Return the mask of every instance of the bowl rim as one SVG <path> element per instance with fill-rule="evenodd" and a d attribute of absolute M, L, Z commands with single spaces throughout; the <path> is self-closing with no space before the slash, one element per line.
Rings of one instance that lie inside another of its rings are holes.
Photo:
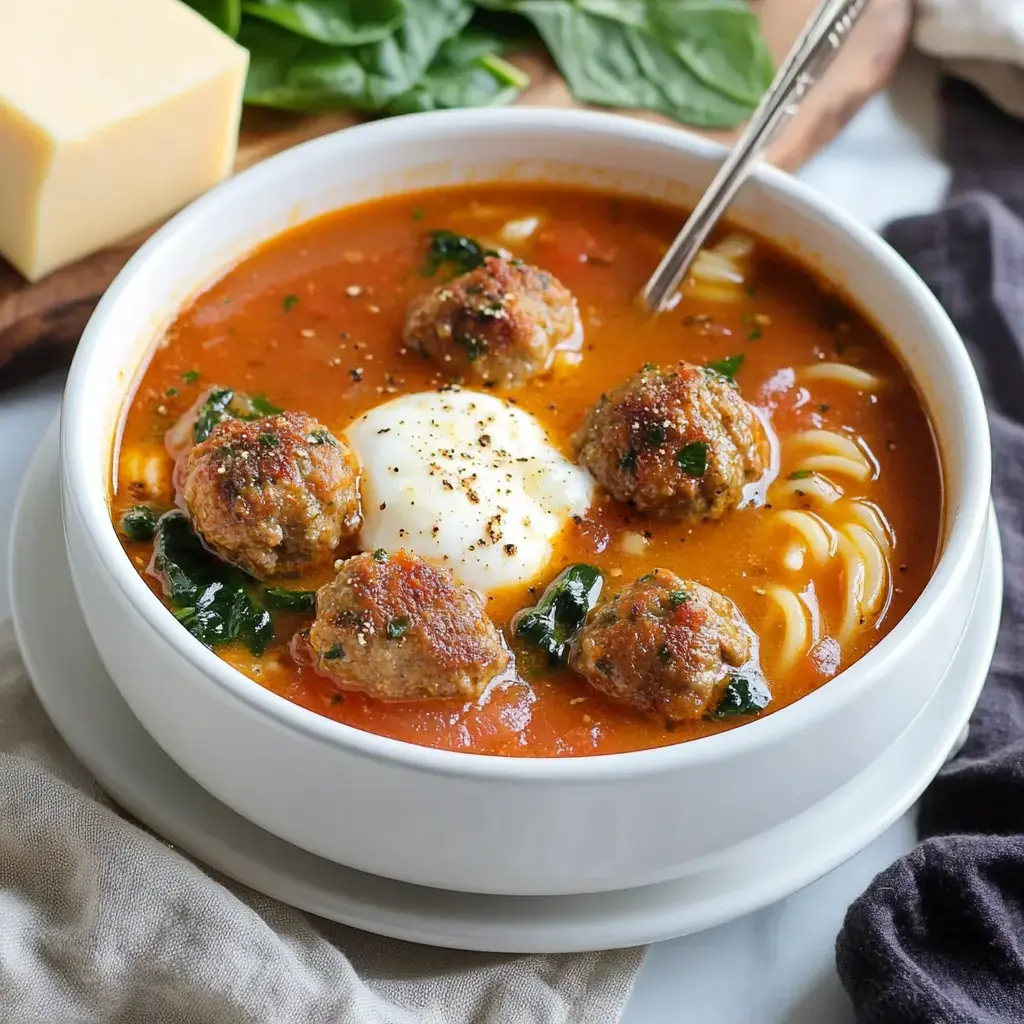
<path fill-rule="evenodd" d="M 86 469 L 95 459 L 76 424 L 89 413 L 84 385 L 89 364 L 99 356 L 106 327 L 124 294 L 148 262 L 198 224 L 213 218 L 224 195 L 246 189 L 255 191 L 293 165 L 296 172 L 311 158 L 336 151 L 340 157 L 349 141 L 408 146 L 441 133 L 476 136 L 484 148 L 488 137 L 511 129 L 541 135 L 588 134 L 622 143 L 645 143 L 715 164 L 726 154 L 723 146 L 681 129 L 605 112 L 520 107 L 447 111 L 408 115 L 351 127 L 309 141 L 274 156 L 221 183 L 178 213 L 133 255 L 100 300 L 83 333 L 67 379 L 61 414 L 62 499 L 70 502 L 97 561 L 120 596 L 137 611 L 154 635 L 229 699 L 309 740 L 434 774 L 509 780 L 586 783 L 666 772 L 733 759 L 779 743 L 842 709 L 893 664 L 899 650 L 952 595 L 974 557 L 976 545 L 985 528 L 990 488 L 990 439 L 980 386 L 958 332 L 924 282 L 879 235 L 785 172 L 762 164 L 753 177 L 764 189 L 826 221 L 866 255 L 879 272 L 893 276 L 928 326 L 930 339 L 950 362 L 961 426 L 972 454 L 955 495 L 946 494 L 944 505 L 958 498 L 958 510 L 927 585 L 906 614 L 871 651 L 810 694 L 768 716 L 727 731 L 689 741 L 630 752 L 570 757 L 518 757 L 436 749 L 386 737 L 335 721 L 293 703 L 254 682 L 182 629 L 126 558 L 111 522 L 105 487 L 90 479 Z"/>

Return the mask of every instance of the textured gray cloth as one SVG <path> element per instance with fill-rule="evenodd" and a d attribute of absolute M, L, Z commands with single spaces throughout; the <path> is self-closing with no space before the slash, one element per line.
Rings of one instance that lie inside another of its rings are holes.
<path fill-rule="evenodd" d="M 571 1024 L 603 1024 L 618 1020 L 644 956 L 641 949 L 591 954 L 516 956 L 451 952 L 380 938 L 304 914 L 208 872 L 170 846 L 122 816 L 56 734 L 29 686 L 8 625 L 0 625 L 0 1021 L 4 1024 L 396 1024 Z"/>

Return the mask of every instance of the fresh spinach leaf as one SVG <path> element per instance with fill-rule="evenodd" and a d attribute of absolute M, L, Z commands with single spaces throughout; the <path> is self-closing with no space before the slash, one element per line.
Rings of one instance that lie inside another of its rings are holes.
<path fill-rule="evenodd" d="M 603 584 L 603 577 L 597 568 L 588 564 L 578 563 L 565 568 L 546 589 L 538 604 L 521 612 L 514 618 L 513 631 L 517 638 L 547 654 L 549 664 L 553 666 L 565 665 L 568 659 L 569 645 L 584 623 L 587 616 L 597 603 Z"/>
<path fill-rule="evenodd" d="M 456 274 L 466 273 L 481 265 L 487 256 L 498 254 L 491 250 L 486 250 L 475 240 L 466 236 L 458 235 L 446 228 L 430 231 L 431 240 L 426 259 L 420 271 L 423 276 L 430 276 L 438 272 L 442 266 L 450 266 Z"/>
<path fill-rule="evenodd" d="M 194 532 L 184 511 L 174 510 L 164 515 L 157 524 L 152 572 L 161 582 L 165 594 L 175 607 L 174 615 L 196 638 L 209 647 L 240 641 L 254 654 L 261 655 L 275 634 L 269 612 L 249 594 L 249 579 L 241 570 L 224 563 L 205 548 Z"/>
<path fill-rule="evenodd" d="M 753 715 L 763 710 L 772 700 L 770 691 L 765 681 L 759 676 L 750 677 L 734 673 L 725 686 L 714 710 L 708 713 L 707 717 L 720 720 L 742 715 Z"/>
<path fill-rule="evenodd" d="M 330 46 L 301 37 L 260 19 L 245 19 L 238 41 L 250 50 L 250 66 L 245 89 L 246 103 L 283 109 L 311 111 L 337 109 L 379 111 L 407 92 L 420 80 L 445 40 L 457 35 L 473 15 L 473 7 L 469 0 L 404 0 L 408 14 L 392 33 L 379 41 L 353 47 Z"/>
<path fill-rule="evenodd" d="M 500 56 L 503 46 L 502 40 L 493 34 L 476 29 L 471 26 L 458 35 L 446 41 L 429 67 L 414 87 L 391 103 L 386 112 L 392 115 L 432 110 L 505 105 L 512 102 L 529 83 L 529 76 Z"/>
<path fill-rule="evenodd" d="M 378 42 L 391 34 L 407 16 L 404 0 L 254 0 L 241 3 L 242 10 L 245 14 L 271 22 L 292 33 L 326 44 L 337 46 L 354 46 Z"/>
<path fill-rule="evenodd" d="M 701 127 L 733 127 L 747 118 L 771 80 L 771 60 L 752 11 L 740 0 L 477 0 L 486 8 L 522 14 L 535 26 L 577 99 L 606 106 L 655 110 L 682 122 Z"/>
<path fill-rule="evenodd" d="M 735 376 L 745 361 L 745 356 L 742 352 L 706 364 L 705 369 L 731 383 L 735 383 Z"/>
<path fill-rule="evenodd" d="M 186 3 L 213 24 L 231 37 L 237 37 L 241 21 L 241 0 L 186 0 Z"/>
<path fill-rule="evenodd" d="M 772 58 L 756 18 L 747 4 L 733 0 L 654 0 L 647 4 L 649 23 L 654 33 L 670 41 L 673 52 L 700 82 L 753 109 L 772 80 L 775 71 Z"/>
<path fill-rule="evenodd" d="M 263 598 L 265 605 L 273 610 L 309 613 L 314 613 L 316 608 L 316 590 L 296 590 L 280 587 L 267 587 L 264 591 Z"/>

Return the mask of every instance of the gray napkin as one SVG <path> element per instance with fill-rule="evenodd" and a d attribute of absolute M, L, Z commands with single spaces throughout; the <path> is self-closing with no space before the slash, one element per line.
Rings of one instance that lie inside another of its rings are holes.
<path fill-rule="evenodd" d="M 302 913 L 213 874 L 122 815 L 55 733 L 29 685 L 8 624 L 0 624 L 0 1021 L 12 1024 L 365 1024 L 571 1024 L 617 1022 L 643 959 L 642 948 L 589 954 L 514 956 L 451 952 L 377 937 Z"/>

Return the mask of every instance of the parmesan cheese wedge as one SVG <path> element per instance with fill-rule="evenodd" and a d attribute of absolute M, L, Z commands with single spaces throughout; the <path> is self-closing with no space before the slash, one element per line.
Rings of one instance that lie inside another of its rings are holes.
<path fill-rule="evenodd" d="M 228 175 L 234 160 L 248 52 L 178 0 L 0 0 L 0 253 L 31 281 L 162 219 Z"/>

